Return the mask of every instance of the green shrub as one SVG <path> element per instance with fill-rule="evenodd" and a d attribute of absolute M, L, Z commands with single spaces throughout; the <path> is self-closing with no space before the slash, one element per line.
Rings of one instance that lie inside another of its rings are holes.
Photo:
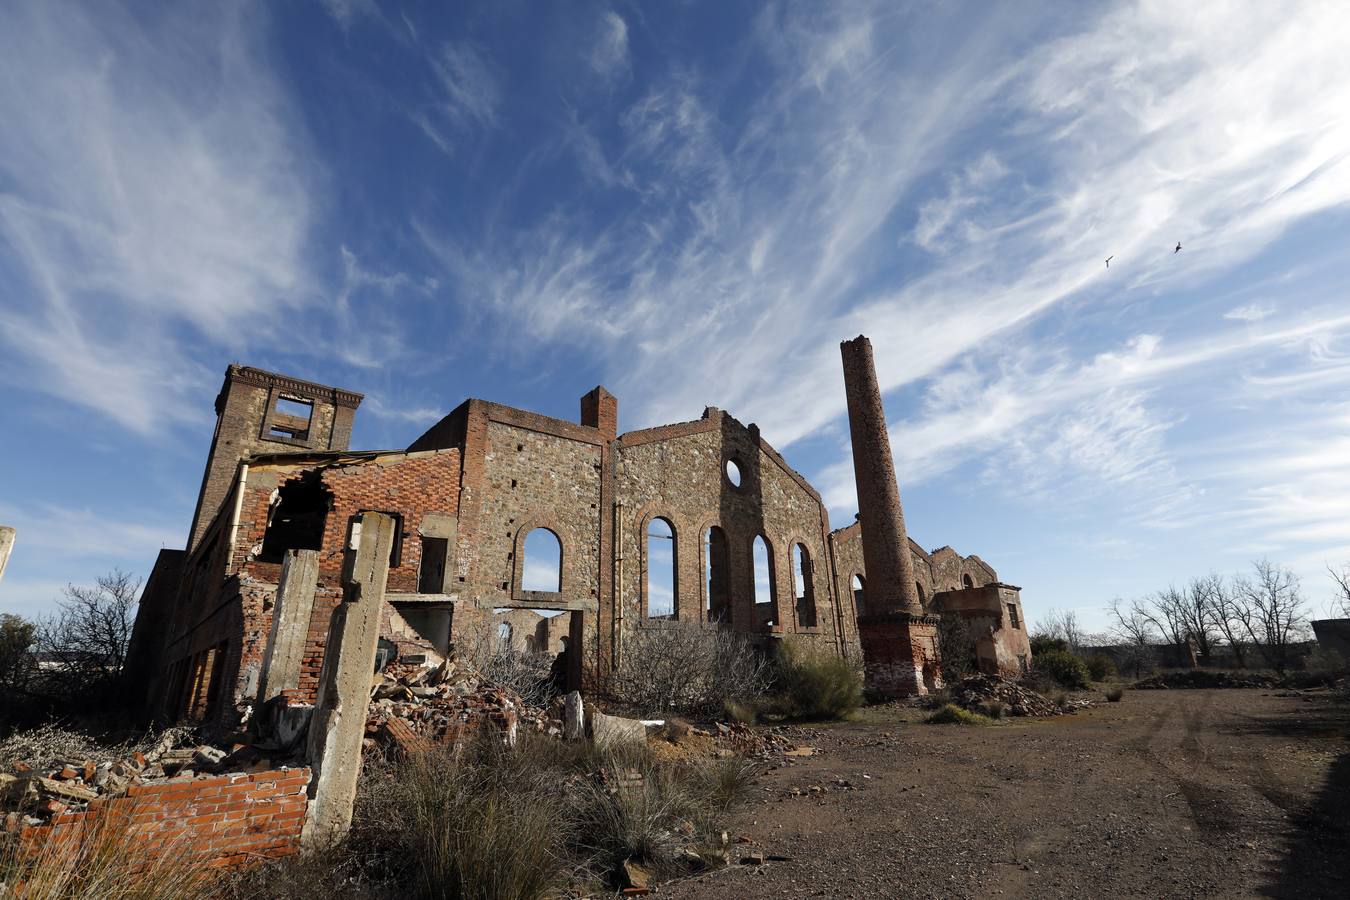
<path fill-rule="evenodd" d="M 783 642 L 779 650 L 773 691 L 767 702 L 769 710 L 790 718 L 817 720 L 843 718 L 862 704 L 862 678 L 853 664 L 837 654 L 815 649 L 796 640 L 788 639 Z"/>
<path fill-rule="evenodd" d="M 1089 684 L 1089 674 L 1087 666 L 1073 654 L 1062 650 L 1050 650 L 1035 656 L 1033 660 L 1033 667 L 1036 672 L 1049 676 L 1054 682 L 1067 689 L 1078 690 L 1087 688 Z"/>
<path fill-rule="evenodd" d="M 1123 696 L 1123 689 L 1117 687 L 1109 690 L 1106 693 L 1106 697 L 1109 702 L 1119 702 Z"/>
<path fill-rule="evenodd" d="M 1113 660 L 1105 654 L 1094 654 L 1086 659 L 1085 664 L 1092 681 L 1101 682 L 1116 674 L 1117 670 Z"/>
<path fill-rule="evenodd" d="M 954 724 L 972 726 L 992 725 L 992 719 L 984 715 L 969 711 L 950 703 L 945 705 L 925 718 L 925 722 L 929 724 Z"/>
<path fill-rule="evenodd" d="M 1004 718 L 1006 710 L 1006 706 L 1003 702 L 996 700 L 989 700 L 978 705 L 975 711 L 982 715 L 994 720 L 998 720 Z"/>
<path fill-rule="evenodd" d="M 1041 634 L 1034 634 L 1029 637 L 1030 648 L 1034 657 L 1046 653 L 1054 651 L 1068 652 L 1069 648 L 1066 639 L 1054 637 Z"/>

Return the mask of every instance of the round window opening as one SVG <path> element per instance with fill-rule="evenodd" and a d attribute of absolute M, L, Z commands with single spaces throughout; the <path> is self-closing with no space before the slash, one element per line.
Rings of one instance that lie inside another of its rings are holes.
<path fill-rule="evenodd" d="M 732 485 L 739 488 L 742 484 L 742 473 L 739 465 L 734 459 L 728 459 L 725 464 L 725 471 L 728 479 Z"/>

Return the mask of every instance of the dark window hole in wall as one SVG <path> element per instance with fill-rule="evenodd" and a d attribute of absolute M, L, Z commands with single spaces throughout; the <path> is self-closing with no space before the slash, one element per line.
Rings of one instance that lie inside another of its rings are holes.
<path fill-rule="evenodd" d="M 326 520 L 333 503 L 332 493 L 323 486 L 319 472 L 313 471 L 285 483 L 277 490 L 269 511 L 268 521 L 258 559 L 265 562 L 281 563 L 285 551 L 302 549 L 317 550 L 322 549 Z"/>
<path fill-rule="evenodd" d="M 859 617 L 865 614 L 865 583 L 863 577 L 859 574 L 853 574 L 851 581 L 851 588 L 854 600 L 856 613 Z"/>
<path fill-rule="evenodd" d="M 448 539 L 422 536 L 421 540 L 421 553 L 418 580 L 418 592 L 423 593 L 443 593 L 445 589 L 445 571 L 448 554 Z"/>
<path fill-rule="evenodd" d="M 794 585 L 794 597 L 798 627 L 817 627 L 817 618 L 811 557 L 806 547 L 799 542 L 792 545 L 792 569 Z"/>
<path fill-rule="evenodd" d="M 707 529 L 704 540 L 705 560 L 704 582 L 705 586 L 705 613 L 709 622 L 726 621 L 730 608 L 730 573 L 729 546 L 725 531 L 715 524 Z"/>

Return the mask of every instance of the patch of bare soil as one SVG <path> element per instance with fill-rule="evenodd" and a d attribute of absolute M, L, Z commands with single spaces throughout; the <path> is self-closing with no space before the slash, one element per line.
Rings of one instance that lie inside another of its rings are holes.
<path fill-rule="evenodd" d="M 732 867 L 661 887 L 661 895 L 677 898 L 832 897 L 1298 897 L 1346 897 L 1350 870 L 1350 706 L 1325 691 L 1296 694 L 1243 690 L 1128 691 L 1122 703 L 1098 704 L 1067 717 L 1013 720 L 985 728 L 919 724 L 913 712 L 894 705 L 865 711 L 861 721 L 814 727 L 801 738 L 820 751 L 811 757 L 790 757 L 765 776 L 729 824 L 733 836 L 750 840 L 732 847 Z M 765 863 L 737 865 L 738 858 L 754 856 Z"/>

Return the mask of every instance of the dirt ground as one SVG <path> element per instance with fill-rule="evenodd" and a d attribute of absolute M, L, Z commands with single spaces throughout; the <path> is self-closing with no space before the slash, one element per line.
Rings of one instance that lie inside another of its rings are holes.
<path fill-rule="evenodd" d="M 799 730 L 793 737 L 820 750 L 814 757 L 795 759 L 765 775 L 728 824 L 734 843 L 732 867 L 661 887 L 660 895 L 675 898 L 833 897 L 1298 897 L 1350 897 L 1350 706 L 1322 692 L 1302 695 L 1256 690 L 1128 691 L 1122 703 L 1102 704 L 1069 716 L 980 727 L 919 724 L 915 710 L 887 706 L 866 710 L 859 721 Z M 754 850 L 766 855 L 765 865 L 738 865 L 735 860 Z"/>

